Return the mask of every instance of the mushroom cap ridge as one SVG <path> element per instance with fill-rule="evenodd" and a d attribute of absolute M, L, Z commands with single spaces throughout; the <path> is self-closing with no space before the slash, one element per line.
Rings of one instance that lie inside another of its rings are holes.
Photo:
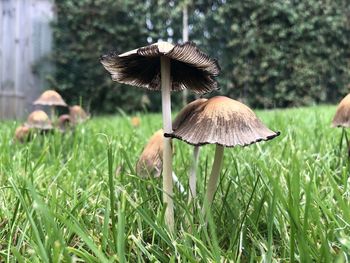
<path fill-rule="evenodd" d="M 339 104 L 337 108 L 336 113 L 332 121 L 332 127 L 344 127 L 346 128 L 350 127 L 350 94 L 349 94 L 343 98 Z"/>
<path fill-rule="evenodd" d="M 172 91 L 179 91 L 187 88 L 198 94 L 202 94 L 217 89 L 217 83 L 214 78 L 219 74 L 220 70 L 217 60 L 213 59 L 198 49 L 194 43 L 190 42 L 175 45 L 165 42 L 160 42 L 124 53 L 119 55 L 115 52 L 110 53 L 101 57 L 100 61 L 108 72 L 109 71 L 114 81 L 152 90 L 161 90 L 160 73 L 160 56 L 165 56 L 170 58 L 171 62 L 171 69 Z"/>
<path fill-rule="evenodd" d="M 62 99 L 61 95 L 56 92 L 57 91 L 52 90 L 48 90 L 44 92 L 40 95 L 40 97 L 32 104 L 37 105 L 58 106 L 67 106 L 66 102 Z"/>
<path fill-rule="evenodd" d="M 228 147 L 233 147 L 238 145 L 245 146 L 261 141 L 266 141 L 272 139 L 280 134 L 269 129 L 260 121 L 252 110 L 242 103 L 224 96 L 217 96 L 205 101 L 199 103 L 196 108 L 189 111 L 182 110 L 181 112 L 189 113 L 177 117 L 177 125 L 175 125 L 173 133 L 165 134 L 165 137 L 173 137 L 184 141 L 192 145 L 198 146 L 208 144 L 216 144 Z"/>

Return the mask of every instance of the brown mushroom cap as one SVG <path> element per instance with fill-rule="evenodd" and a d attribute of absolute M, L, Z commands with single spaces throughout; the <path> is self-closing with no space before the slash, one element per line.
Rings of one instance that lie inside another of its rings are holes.
<path fill-rule="evenodd" d="M 333 119 L 332 124 L 333 127 L 343 127 L 347 128 L 350 127 L 350 94 L 347 95 L 347 96 L 342 99 L 337 108 L 336 113 Z"/>
<path fill-rule="evenodd" d="M 228 147 L 233 147 L 237 145 L 246 146 L 259 141 L 265 140 L 269 140 L 279 135 L 279 132 L 274 132 L 270 130 L 261 122 L 250 108 L 239 102 L 223 96 L 217 96 L 205 101 L 195 101 L 195 104 L 189 104 L 190 110 L 185 109 L 181 111 L 174 126 L 174 132 L 170 134 L 165 134 L 166 137 L 171 137 L 179 139 L 196 146 L 207 144 L 216 144 Z"/>
<path fill-rule="evenodd" d="M 176 130 L 178 127 L 183 121 L 186 118 L 201 105 L 209 99 L 204 98 L 200 98 L 193 101 L 188 104 L 183 108 L 181 110 L 175 118 L 173 122 L 172 121 L 172 126 L 173 130 Z"/>
<path fill-rule="evenodd" d="M 15 140 L 16 140 L 22 143 L 28 140 L 29 139 L 30 129 L 30 128 L 23 125 L 22 125 L 18 127 L 17 127 L 15 131 Z"/>
<path fill-rule="evenodd" d="M 52 129 L 51 120 L 50 122 L 49 118 L 45 112 L 40 110 L 38 110 L 33 112 L 28 116 L 27 121 L 24 125 L 27 127 L 32 128 L 36 128 L 44 130 Z"/>
<path fill-rule="evenodd" d="M 32 104 L 36 105 L 40 105 L 55 106 L 67 106 L 67 105 L 60 95 L 56 91 L 52 90 L 48 90 L 44 92 L 43 92 L 39 98 Z"/>
<path fill-rule="evenodd" d="M 147 176 L 159 177 L 161 173 L 162 169 L 162 165 L 163 161 L 162 162 L 163 148 L 163 131 L 164 130 L 160 129 L 153 134 L 141 154 L 136 166 L 136 170 L 138 175 L 142 177 L 149 177 Z"/>
<path fill-rule="evenodd" d="M 187 88 L 198 94 L 207 93 L 217 88 L 217 82 L 213 79 L 220 73 L 220 68 L 217 61 L 208 57 L 207 55 L 198 49 L 194 43 L 190 42 L 175 45 L 165 42 L 161 42 L 137 49 L 121 54 L 112 53 L 102 56 L 100 60 L 103 65 L 110 73 L 114 81 L 141 87 L 152 90 L 161 90 L 160 73 L 160 56 L 165 56 L 171 59 L 171 72 L 172 84 L 171 91 L 177 91 L 182 90 Z"/>
<path fill-rule="evenodd" d="M 81 123 L 85 121 L 89 118 L 89 116 L 82 107 L 78 105 L 74 105 L 74 106 L 69 107 L 69 113 L 72 123 Z"/>

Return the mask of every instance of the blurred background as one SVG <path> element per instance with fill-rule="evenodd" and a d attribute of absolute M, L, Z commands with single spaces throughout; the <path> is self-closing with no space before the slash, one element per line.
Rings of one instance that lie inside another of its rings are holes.
<path fill-rule="evenodd" d="M 112 82 L 110 76 L 99 62 L 99 56 L 112 50 L 120 53 L 161 40 L 177 43 L 189 40 L 194 42 L 205 52 L 219 61 L 222 71 L 218 79 L 220 88 L 216 94 L 223 94 L 242 101 L 255 108 L 286 107 L 338 102 L 350 89 L 350 0 L 292 0 L 200 1 L 181 0 L 177 1 L 131 0 L 0 0 L 0 119 L 21 118 L 32 110 L 31 102 L 45 89 L 56 89 L 69 104 L 82 104 L 94 114 L 116 113 L 120 109 L 127 112 L 140 111 L 159 111 L 161 106 L 159 93 L 145 90 Z M 186 100 L 194 98 L 190 93 L 178 92 L 173 95 L 174 108 L 180 108 Z"/>

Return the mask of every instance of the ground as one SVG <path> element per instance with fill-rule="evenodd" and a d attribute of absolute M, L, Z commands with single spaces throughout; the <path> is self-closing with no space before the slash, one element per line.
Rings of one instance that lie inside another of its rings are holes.
<path fill-rule="evenodd" d="M 258 115 L 270 129 L 280 131 L 281 135 L 272 141 L 259 143 L 248 147 L 225 149 L 223 171 L 210 216 L 207 222 L 200 213 L 206 178 L 213 160 L 214 146 L 202 146 L 198 174 L 198 198 L 193 212 L 191 207 L 187 205 L 187 196 L 176 191 L 175 202 L 176 232 L 170 235 L 163 221 L 164 208 L 161 201 L 161 183 L 158 179 L 148 180 L 137 177 L 134 170 L 138 156 L 151 134 L 161 127 L 161 116 L 156 114 L 140 114 L 142 124 L 135 129 L 130 122 L 132 116 L 96 117 L 65 135 L 58 133 L 42 136 L 38 135 L 28 144 L 13 143 L 13 134 L 18 122 L 0 122 L 0 262 L 48 262 L 69 261 L 73 258 L 89 262 L 125 261 L 130 262 L 170 261 L 193 262 L 229 260 L 236 262 L 293 262 L 345 262 L 350 259 L 350 186 L 348 161 L 345 146 L 339 151 L 341 129 L 331 128 L 331 119 L 336 110 L 332 105 L 282 110 L 258 111 Z M 186 188 L 193 147 L 175 140 L 174 170 Z"/>

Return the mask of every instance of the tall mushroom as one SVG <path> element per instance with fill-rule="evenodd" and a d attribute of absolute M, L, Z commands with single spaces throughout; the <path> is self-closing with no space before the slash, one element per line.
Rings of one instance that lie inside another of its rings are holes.
<path fill-rule="evenodd" d="M 219 73 L 220 69 L 216 60 L 210 58 L 196 47 L 196 45 L 190 42 L 175 45 L 165 42 L 160 42 L 154 44 L 127 52 L 120 55 L 113 53 L 108 54 L 101 57 L 101 62 L 106 69 L 110 72 L 113 80 L 123 83 L 145 88 L 151 90 L 161 90 L 162 98 L 163 130 L 167 133 L 172 133 L 171 112 L 171 103 L 170 92 L 182 90 L 187 88 L 198 94 L 209 92 L 217 88 L 217 84 L 214 79 Z M 163 165 L 163 199 L 166 206 L 165 219 L 170 231 L 174 231 L 174 218 L 172 193 L 172 156 L 170 142 L 170 138 L 164 138 Z"/>
<path fill-rule="evenodd" d="M 30 128 L 35 128 L 43 131 L 52 129 L 52 125 L 50 120 L 46 113 L 44 111 L 40 110 L 36 110 L 29 115 L 26 122 L 25 122 L 24 126 Z"/>
<path fill-rule="evenodd" d="M 209 206 L 212 202 L 220 173 L 223 157 L 224 147 L 245 146 L 264 140 L 269 140 L 279 135 L 279 132 L 274 132 L 270 130 L 261 122 L 250 108 L 239 102 L 224 96 L 217 96 L 201 103 L 197 107 L 178 119 L 178 123 L 173 133 L 166 133 L 165 136 L 179 139 L 193 145 L 198 146 L 208 144 L 216 144 L 216 148 L 213 166 L 207 185 L 206 197 L 206 201 Z"/>
<path fill-rule="evenodd" d="M 350 126 L 350 94 L 349 94 L 343 98 L 339 104 L 337 108 L 336 113 L 332 121 L 332 127 L 341 127 L 342 129 L 342 133 L 339 146 L 340 150 L 341 150 L 343 142 L 343 138 L 345 134 L 345 137 L 348 149 L 348 155 L 350 158 L 350 147 L 348 137 L 345 128 L 349 128 Z"/>
<path fill-rule="evenodd" d="M 35 100 L 33 104 L 35 105 L 39 105 L 50 106 L 51 108 L 51 119 L 54 120 L 55 116 L 55 108 L 56 106 L 60 106 L 67 107 L 67 106 L 66 102 L 62 99 L 61 95 L 56 92 L 57 91 L 52 90 L 48 90 L 44 92 L 43 92 L 37 100 Z"/>
<path fill-rule="evenodd" d="M 137 174 L 142 177 L 149 177 L 149 176 L 157 178 L 161 176 L 163 165 L 162 167 L 163 161 L 163 129 L 160 129 L 153 134 L 149 140 L 142 152 L 137 163 L 136 168 Z M 180 192 L 184 192 L 184 188 L 178 179 L 174 172 L 172 172 L 172 177 L 180 191 Z"/>

